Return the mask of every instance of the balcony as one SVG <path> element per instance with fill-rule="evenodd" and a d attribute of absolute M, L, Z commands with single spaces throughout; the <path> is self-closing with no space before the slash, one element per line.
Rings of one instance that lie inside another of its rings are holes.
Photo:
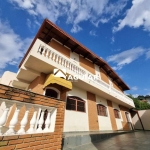
<path fill-rule="evenodd" d="M 82 67 L 77 64 L 72 60 L 63 55 L 48 45 L 42 42 L 41 40 L 37 39 L 32 48 L 30 52 L 26 58 L 17 75 L 17 80 L 13 81 L 13 85 L 16 87 L 20 87 L 25 89 L 41 72 L 48 74 L 53 73 L 53 69 L 55 68 L 62 69 L 66 69 L 67 74 L 72 75 L 86 76 L 90 76 L 94 79 L 94 75 Z M 133 103 L 132 99 L 128 98 L 124 93 L 122 93 L 103 81 L 99 78 L 100 79 L 92 80 L 89 79 L 85 80 L 79 79 L 78 82 L 73 82 L 72 84 L 83 89 L 87 91 L 90 91 L 98 95 L 122 105 L 130 108 L 134 107 L 134 103 Z"/>

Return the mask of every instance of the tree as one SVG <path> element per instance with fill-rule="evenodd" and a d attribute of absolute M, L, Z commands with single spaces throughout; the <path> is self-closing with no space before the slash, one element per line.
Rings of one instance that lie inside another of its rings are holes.
<path fill-rule="evenodd" d="M 150 104 L 146 102 L 143 102 L 138 99 L 138 97 L 134 98 L 131 94 L 127 96 L 130 98 L 134 101 L 135 107 L 137 110 L 143 110 L 150 109 Z"/>

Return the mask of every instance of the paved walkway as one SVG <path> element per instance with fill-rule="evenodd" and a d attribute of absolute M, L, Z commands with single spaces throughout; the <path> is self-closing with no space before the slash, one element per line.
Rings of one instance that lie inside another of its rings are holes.
<path fill-rule="evenodd" d="M 83 147 L 83 146 L 79 148 L 78 146 L 78 150 L 150 150 L 150 131 L 138 131 L 136 132 L 128 133 L 115 136 L 108 139 L 104 140 L 100 142 L 90 144 Z"/>

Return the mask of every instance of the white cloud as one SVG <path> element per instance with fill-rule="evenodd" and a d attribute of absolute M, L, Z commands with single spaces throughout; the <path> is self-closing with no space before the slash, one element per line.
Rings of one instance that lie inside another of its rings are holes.
<path fill-rule="evenodd" d="M 11 65 L 18 65 L 19 62 L 21 58 L 24 54 L 28 47 L 31 42 L 31 39 L 27 38 L 25 39 L 21 39 L 11 28 L 8 23 L 4 22 L 2 23 L 0 20 L 0 36 L 2 40 L 0 40 L 0 52 L 1 56 L 0 61 L 0 73 L 8 64 Z"/>
<path fill-rule="evenodd" d="M 127 9 L 126 15 L 124 19 L 118 21 L 118 27 L 114 27 L 114 32 L 120 30 L 126 26 L 133 27 L 133 28 L 137 28 L 141 26 L 145 27 L 144 28 L 144 30 L 146 30 L 150 31 L 150 6 L 149 8 L 150 4 L 150 0 L 133 0 L 132 2 L 132 6 L 128 11 Z"/>
<path fill-rule="evenodd" d="M 137 86 L 133 86 L 131 89 L 135 91 L 139 89 L 138 88 Z"/>
<path fill-rule="evenodd" d="M 132 62 L 137 59 L 144 54 L 145 50 L 145 49 L 141 47 L 136 47 L 138 48 L 133 48 L 122 52 L 111 56 L 107 57 L 107 61 L 110 62 L 114 62 L 112 63 L 118 64 L 114 67 L 113 68 L 114 70 L 118 70 L 122 69 L 122 67 L 126 65 L 131 63 Z"/>
<path fill-rule="evenodd" d="M 96 31 L 92 30 L 88 33 L 93 36 L 97 36 Z"/>
<path fill-rule="evenodd" d="M 146 59 L 150 59 L 150 50 L 148 51 L 147 51 L 146 55 Z"/>
<path fill-rule="evenodd" d="M 27 25 L 31 30 L 31 26 L 32 24 L 30 19 L 27 19 Z"/>
<path fill-rule="evenodd" d="M 113 35 L 111 39 L 111 43 L 112 45 L 115 41 L 115 37 Z"/>
<path fill-rule="evenodd" d="M 118 15 L 122 11 L 126 4 L 126 0 L 118 0 L 117 2 L 111 3 L 107 0 L 49 0 L 51 1 L 45 0 L 40 1 L 38 0 L 8 0 L 9 2 L 13 4 L 17 7 L 21 9 L 25 10 L 31 15 L 38 18 L 40 17 L 43 18 L 47 18 L 51 20 L 52 22 L 56 23 L 59 17 L 64 16 L 67 18 L 66 22 L 72 24 L 73 24 L 72 32 L 76 32 L 80 31 L 81 27 L 79 25 L 80 22 L 87 21 L 87 20 L 94 24 L 96 26 L 98 26 L 100 22 L 103 23 L 107 22 L 114 17 Z M 107 18 L 104 18 L 103 15 L 107 15 Z"/>
<path fill-rule="evenodd" d="M 78 25 L 74 25 L 71 30 L 72 33 L 76 33 L 82 30 L 82 28 Z"/>
<path fill-rule="evenodd" d="M 132 94 L 133 97 L 136 98 L 140 95 L 138 94 Z"/>

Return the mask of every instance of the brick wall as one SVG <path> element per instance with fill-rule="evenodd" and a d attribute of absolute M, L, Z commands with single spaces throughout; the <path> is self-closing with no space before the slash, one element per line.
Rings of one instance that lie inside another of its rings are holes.
<path fill-rule="evenodd" d="M 107 100 L 108 109 L 109 111 L 111 124 L 112 126 L 112 130 L 117 130 L 117 126 L 115 117 L 114 112 L 113 105 L 112 107 L 112 102 L 109 100 Z"/>
<path fill-rule="evenodd" d="M 88 111 L 89 125 L 89 131 L 98 131 L 99 129 L 98 118 L 97 111 L 96 102 L 96 98 L 95 94 L 88 92 L 87 93 L 87 97 L 88 107 Z"/>
<path fill-rule="evenodd" d="M 97 73 L 95 71 L 95 69 L 94 64 L 90 61 L 80 56 L 79 55 L 79 60 L 80 66 L 84 68 L 93 74 Z"/>
<path fill-rule="evenodd" d="M 101 79 L 105 82 L 109 84 L 109 80 L 107 75 L 105 71 L 101 68 L 100 69 Z"/>
<path fill-rule="evenodd" d="M 69 58 L 70 58 L 70 50 L 64 46 L 62 45 L 58 42 L 53 39 L 52 39 L 50 43 L 49 44 L 50 46 L 62 54 Z"/>
<path fill-rule="evenodd" d="M 22 102 L 30 103 L 35 104 L 39 104 L 44 106 L 48 106 L 57 108 L 56 122 L 55 127 L 55 131 L 50 133 L 30 134 L 23 135 L 5 136 L 0 136 L 0 150 L 11 150 L 15 149 L 20 150 L 18 149 L 25 150 L 36 150 L 40 149 L 45 150 L 61 150 L 62 136 L 63 129 L 64 119 L 65 102 L 45 97 L 41 95 L 26 91 L 21 90 L 11 87 L 5 86 L 0 84 L 0 98 L 2 98 L 7 99 L 11 101 L 14 100 Z"/>
<path fill-rule="evenodd" d="M 45 82 L 47 75 L 43 73 L 41 73 L 41 75 L 35 78 L 31 83 L 28 88 L 29 90 L 30 88 L 32 92 L 40 94 L 43 94 L 44 90 L 43 91 L 43 86 Z"/>
<path fill-rule="evenodd" d="M 120 88 L 122 87 L 119 87 L 114 81 L 113 83 L 113 87 L 121 92 L 122 92 L 124 91 Z"/>

